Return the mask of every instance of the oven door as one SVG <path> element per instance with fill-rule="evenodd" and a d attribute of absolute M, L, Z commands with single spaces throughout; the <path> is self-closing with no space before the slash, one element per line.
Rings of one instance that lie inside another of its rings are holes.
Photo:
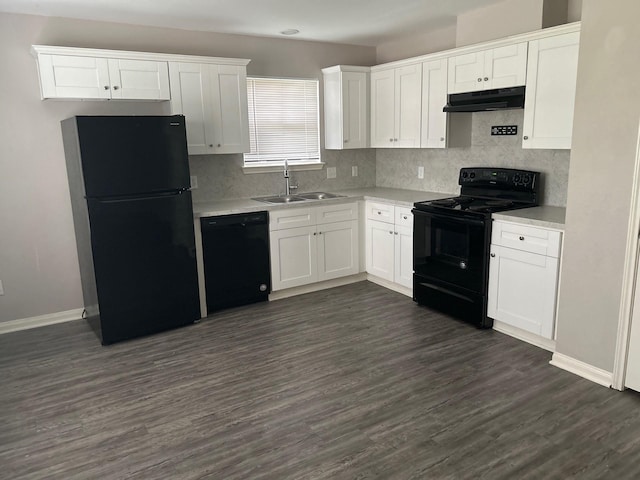
<path fill-rule="evenodd" d="M 488 248 L 487 220 L 479 216 L 464 215 L 459 212 L 445 213 L 425 212 L 414 208 L 414 253 L 413 258 L 415 274 L 444 286 L 452 286 L 464 289 L 481 295 L 485 295 L 486 285 L 486 264 Z"/>

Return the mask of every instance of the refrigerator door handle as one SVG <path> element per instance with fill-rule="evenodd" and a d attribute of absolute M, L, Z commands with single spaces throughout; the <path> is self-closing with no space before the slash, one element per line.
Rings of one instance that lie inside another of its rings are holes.
<path fill-rule="evenodd" d="M 181 195 L 188 191 L 187 189 L 181 189 L 175 191 L 158 193 L 154 194 L 145 195 L 125 196 L 114 198 L 94 198 L 97 202 L 108 204 L 126 202 L 136 201 L 151 200 L 160 198 L 164 198 Z"/>

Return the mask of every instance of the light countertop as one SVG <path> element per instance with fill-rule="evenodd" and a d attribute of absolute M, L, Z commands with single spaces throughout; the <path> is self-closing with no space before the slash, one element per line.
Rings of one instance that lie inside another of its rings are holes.
<path fill-rule="evenodd" d="M 286 208 L 306 207 L 357 200 L 366 200 L 377 201 L 411 207 L 415 202 L 455 196 L 455 194 L 377 187 L 331 191 L 344 196 L 339 198 L 282 204 L 270 204 L 246 198 L 220 200 L 209 202 L 197 203 L 193 204 L 194 218 L 260 211 L 269 211 Z M 492 214 L 492 219 L 507 221 L 553 229 L 564 230 L 565 207 L 543 206 L 528 208 Z"/>
<path fill-rule="evenodd" d="M 565 219 L 565 213 L 566 209 L 564 207 L 548 206 L 539 206 L 531 208 L 521 209 L 492 214 L 493 219 L 546 228 L 554 229 L 564 231 Z"/>
<path fill-rule="evenodd" d="M 278 204 L 274 205 L 246 198 L 221 200 L 211 202 L 193 203 L 194 218 L 258 211 L 269 211 L 278 209 L 316 206 L 321 204 L 336 203 L 357 200 L 366 200 L 379 201 L 392 204 L 411 207 L 415 202 L 449 197 L 453 194 L 378 187 L 330 191 L 334 193 L 344 195 L 344 197 L 322 200 L 317 200 L 287 204 Z"/>

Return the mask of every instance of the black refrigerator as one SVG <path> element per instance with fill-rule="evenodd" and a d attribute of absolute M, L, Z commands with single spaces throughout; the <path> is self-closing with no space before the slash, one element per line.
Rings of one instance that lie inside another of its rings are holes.
<path fill-rule="evenodd" d="M 200 318 L 192 205 L 184 116 L 77 116 L 61 121 L 86 317 L 101 341 L 105 345 L 189 324 Z"/>

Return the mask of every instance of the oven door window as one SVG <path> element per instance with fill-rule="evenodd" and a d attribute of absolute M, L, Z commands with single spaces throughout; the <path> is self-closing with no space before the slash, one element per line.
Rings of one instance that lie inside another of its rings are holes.
<path fill-rule="evenodd" d="M 484 287 L 486 252 L 485 223 L 483 219 L 451 216 L 418 212 L 414 212 L 414 269 L 416 274 L 464 288 L 476 292 L 482 292 Z"/>

